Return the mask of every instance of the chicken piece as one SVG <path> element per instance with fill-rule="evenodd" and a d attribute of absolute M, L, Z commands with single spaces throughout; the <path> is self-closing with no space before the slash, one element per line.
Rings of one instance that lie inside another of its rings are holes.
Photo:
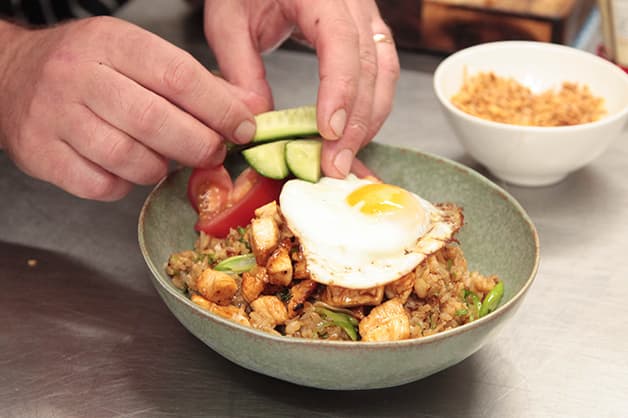
<path fill-rule="evenodd" d="M 258 265 L 265 266 L 269 257 L 277 247 L 279 244 L 279 238 L 280 234 L 278 225 L 274 218 L 270 217 L 264 217 L 260 218 L 255 218 L 251 221 L 250 234 L 250 243 Z"/>
<path fill-rule="evenodd" d="M 192 302 L 205 309 L 215 314 L 245 326 L 251 326 L 248 316 L 242 307 L 237 307 L 232 305 L 224 306 L 219 305 L 208 300 L 197 294 L 192 294 L 191 297 Z"/>
<path fill-rule="evenodd" d="M 200 295 L 212 302 L 221 305 L 228 305 L 231 301 L 238 289 L 237 283 L 233 277 L 226 273 L 207 268 L 201 274 L 196 281 L 196 289 Z"/>
<path fill-rule="evenodd" d="M 293 274 L 293 268 L 290 253 L 290 244 L 289 240 L 285 240 L 275 249 L 268 259 L 266 266 L 266 271 L 267 269 L 269 283 L 282 286 L 287 286 L 291 283 Z"/>
<path fill-rule="evenodd" d="M 401 302 L 396 298 L 388 301 L 372 309 L 369 315 L 360 321 L 359 326 L 359 331 L 363 341 L 391 341 L 407 339 L 410 335 L 410 322 L 407 314 Z"/>
<path fill-rule="evenodd" d="M 398 298 L 402 304 L 406 302 L 414 287 L 415 283 L 415 276 L 413 272 L 407 274 L 399 279 L 386 285 L 385 288 L 385 294 L 387 299 L 392 299 L 396 297 Z"/>
<path fill-rule="evenodd" d="M 351 307 L 365 305 L 379 305 L 383 299 L 384 291 L 384 286 L 379 286 L 367 289 L 351 289 L 330 285 L 325 288 L 325 290 L 322 295 L 322 301 L 330 305 L 337 307 Z"/>
<path fill-rule="evenodd" d="M 256 218 L 266 218 L 266 217 L 275 219 L 276 221 L 280 218 L 278 207 L 276 201 L 272 201 L 256 209 L 254 213 Z"/>
<path fill-rule="evenodd" d="M 260 266 L 256 266 L 248 272 L 242 273 L 241 292 L 244 299 L 249 303 L 258 298 L 263 291 L 265 286 L 268 281 L 268 276 L 265 268 Z"/>
<path fill-rule="evenodd" d="M 318 283 L 308 279 L 300 282 L 292 286 L 290 290 L 290 298 L 288 301 L 287 306 L 288 314 L 289 318 L 293 318 L 303 310 L 304 303 L 309 297 L 318 287 Z"/>
<path fill-rule="evenodd" d="M 293 279 L 310 279 L 310 274 L 307 268 L 307 264 L 305 259 L 301 250 L 299 249 L 298 251 L 294 251 L 291 256 L 293 263 Z"/>
<path fill-rule="evenodd" d="M 262 296 L 250 303 L 253 310 L 250 314 L 251 325 L 256 328 L 268 331 L 273 330 L 278 325 L 285 323 L 288 319 L 288 313 L 286 308 L 282 301 L 277 296 Z"/>

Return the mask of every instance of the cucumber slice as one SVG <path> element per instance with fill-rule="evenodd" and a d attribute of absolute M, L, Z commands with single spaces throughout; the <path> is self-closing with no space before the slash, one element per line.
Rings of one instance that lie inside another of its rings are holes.
<path fill-rule="evenodd" d="M 289 109 L 280 110 L 263 113 L 255 116 L 257 129 L 252 142 L 266 142 L 278 139 L 296 137 L 310 136 L 318 134 L 316 118 L 316 110 L 315 106 L 306 106 Z"/>
<path fill-rule="evenodd" d="M 289 173 L 288 167 L 286 161 L 285 147 L 289 140 L 284 140 L 258 145 L 241 151 L 243 156 L 250 166 L 263 176 L 275 179 L 283 179 L 287 177 Z"/>
<path fill-rule="evenodd" d="M 287 142 L 285 149 L 286 162 L 289 169 L 297 178 L 314 183 L 320 179 L 321 175 L 321 156 L 322 140 L 295 140 Z"/>

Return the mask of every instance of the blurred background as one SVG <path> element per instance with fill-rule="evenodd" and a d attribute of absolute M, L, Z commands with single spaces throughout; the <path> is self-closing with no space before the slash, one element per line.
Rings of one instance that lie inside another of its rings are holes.
<path fill-rule="evenodd" d="M 398 46 L 405 49 L 422 50 L 443 53 L 448 53 L 480 43 L 504 40 L 526 40 L 554 42 L 583 48 L 596 31 L 596 25 L 600 19 L 596 0 L 378 0 L 378 5 L 387 22 L 393 29 Z"/>

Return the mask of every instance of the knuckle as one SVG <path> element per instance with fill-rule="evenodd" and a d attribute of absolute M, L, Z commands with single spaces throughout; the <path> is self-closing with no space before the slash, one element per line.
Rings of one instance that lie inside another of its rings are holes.
<path fill-rule="evenodd" d="M 157 97 L 152 97 L 145 102 L 131 107 L 130 114 L 131 117 L 134 122 L 137 134 L 140 138 L 145 138 L 157 135 L 163 130 L 168 118 L 168 113 Z"/>
<path fill-rule="evenodd" d="M 388 74 L 389 78 L 393 80 L 394 82 L 398 81 L 398 80 L 400 76 L 400 67 L 399 63 L 395 61 L 391 63 L 385 62 L 380 63 L 380 68 L 379 70 L 384 73 Z"/>
<path fill-rule="evenodd" d="M 199 166 L 206 166 L 214 160 L 215 155 L 217 151 L 219 151 L 221 141 L 217 138 L 212 135 L 209 135 L 198 141 L 198 149 L 195 155 L 196 165 Z"/>
<path fill-rule="evenodd" d="M 88 199 L 95 200 L 106 201 L 116 197 L 116 191 L 118 184 L 118 179 L 112 175 L 108 174 L 100 174 L 93 177 L 91 181 L 80 191 L 77 194 L 81 197 Z"/>
<path fill-rule="evenodd" d="M 237 112 L 235 103 L 232 101 L 228 101 L 225 105 L 221 107 L 222 111 L 218 120 L 216 128 L 223 133 L 227 133 L 229 135 L 233 134 L 228 128 L 234 125 L 235 117 Z"/>
<path fill-rule="evenodd" d="M 105 140 L 107 147 L 104 151 L 103 157 L 106 162 L 107 166 L 117 168 L 122 167 L 128 163 L 132 151 L 135 145 L 131 139 L 120 135 L 113 134 L 109 134 Z"/>
<path fill-rule="evenodd" d="M 360 58 L 362 75 L 365 75 L 369 80 L 373 80 L 376 78 L 378 71 L 378 62 L 376 54 L 374 50 L 367 48 L 362 48 L 360 52 Z"/>
<path fill-rule="evenodd" d="M 345 97 L 347 101 L 351 101 L 355 96 L 357 89 L 358 82 L 358 78 L 354 75 L 344 74 L 331 76 L 331 75 L 326 74 L 321 76 L 321 83 L 328 83 L 333 84 L 333 90 L 341 93 Z"/>
<path fill-rule="evenodd" d="M 106 30 L 110 30 L 113 26 L 118 24 L 119 20 L 113 17 L 109 16 L 94 16 L 82 20 L 82 31 L 89 33 L 95 33 L 99 34 Z"/>
<path fill-rule="evenodd" d="M 152 166 L 142 172 L 140 178 L 137 180 L 139 184 L 145 185 L 149 185 L 154 184 L 158 182 L 167 175 L 168 169 L 168 163 L 162 159 L 158 159 Z"/>
<path fill-rule="evenodd" d="M 360 136 L 362 137 L 366 137 L 370 131 L 370 125 L 368 120 L 364 116 L 355 114 L 352 118 L 349 124 L 350 128 Z"/>
<path fill-rule="evenodd" d="M 167 90 L 177 95 L 180 95 L 186 92 L 192 92 L 196 91 L 200 79 L 195 72 L 194 66 L 190 65 L 191 56 L 185 52 L 181 52 L 166 66 L 162 78 L 163 83 Z"/>

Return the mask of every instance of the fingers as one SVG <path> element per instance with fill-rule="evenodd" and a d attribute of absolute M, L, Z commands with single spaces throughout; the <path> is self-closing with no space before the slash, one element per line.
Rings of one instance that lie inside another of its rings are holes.
<path fill-rule="evenodd" d="M 83 105 L 75 104 L 72 110 L 66 114 L 61 126 L 60 135 L 69 145 L 81 155 L 111 173 L 123 179 L 136 184 L 148 185 L 156 183 L 167 174 L 168 163 L 165 159 L 128 135 L 112 126 L 96 115 Z"/>
<path fill-rule="evenodd" d="M 352 164 L 351 169 L 351 173 L 355 174 L 359 178 L 368 179 L 375 182 L 381 182 L 381 179 L 378 178 L 375 173 L 368 168 L 362 161 L 357 158 L 354 158 Z"/>
<path fill-rule="evenodd" d="M 205 12 L 205 34 L 208 42 L 218 62 L 222 75 L 230 82 L 259 97 L 256 102 L 263 101 L 248 107 L 256 114 L 273 108 L 273 100 L 271 90 L 266 78 L 264 65 L 260 54 L 267 42 L 252 33 L 251 10 L 247 10 L 244 2 L 230 1 L 214 1 L 206 3 Z M 291 27 L 286 20 L 276 23 L 271 26 L 281 29 Z M 272 2 L 271 6 L 277 7 L 276 3 Z"/>
<path fill-rule="evenodd" d="M 249 142 L 255 131 L 255 124 L 252 113 L 243 102 L 234 98 L 229 89 L 189 54 L 153 34 L 131 25 L 123 25 L 115 36 L 118 42 L 111 42 L 107 54 L 107 65 L 149 90 L 164 98 L 156 109 L 161 110 L 164 102 L 169 101 L 193 116 L 204 124 L 231 141 L 238 143 Z"/>
<path fill-rule="evenodd" d="M 369 138 L 375 85 L 378 69 L 377 54 L 371 27 L 371 10 L 363 6 L 364 2 L 360 1 L 352 5 L 353 0 L 348 0 L 349 9 L 358 29 L 359 41 L 359 53 L 360 67 L 358 89 L 355 101 L 343 134 L 337 144 L 325 146 L 322 162 L 322 169 L 328 176 L 339 177 L 344 177 L 349 173 L 355 154 L 364 143 L 368 142 Z"/>
<path fill-rule="evenodd" d="M 332 0 L 320 0 L 314 3 L 306 0 L 291 2 L 283 1 L 284 8 L 288 13 L 292 13 L 289 18 L 297 23 L 305 38 L 315 47 L 319 60 L 319 73 L 320 81 L 317 108 L 317 121 L 320 133 L 326 139 L 338 139 L 343 135 L 348 119 L 352 111 L 357 92 L 360 75 L 359 38 L 358 30 L 344 1 Z"/>
<path fill-rule="evenodd" d="M 159 154 L 189 166 L 215 166 L 223 161 L 226 151 L 225 146 L 220 135 L 162 97 L 144 88 L 121 74 L 102 64 L 86 82 L 84 100 L 84 104 L 94 113 L 104 120 Z"/>
<path fill-rule="evenodd" d="M 399 64 L 391 33 L 381 18 L 374 1 L 364 0 L 320 0 L 313 6 L 311 2 L 301 0 L 292 2 L 282 1 L 285 9 L 294 13 L 288 16 L 296 21 L 302 34 L 316 49 L 319 60 L 320 83 L 317 110 L 319 131 L 325 139 L 338 141 L 324 143 L 321 164 L 325 176 L 344 177 L 349 173 L 356 152 L 373 138 L 390 112 L 397 78 L 399 73 Z M 375 33 L 380 34 L 376 42 L 373 37 Z M 382 35 L 387 42 L 381 42 Z"/>
<path fill-rule="evenodd" d="M 400 65 L 392 34 L 388 27 L 379 16 L 372 22 L 372 34 L 382 34 L 383 36 L 379 42 L 375 42 L 378 66 L 377 71 L 377 77 L 374 90 L 374 95 L 372 115 L 370 130 L 368 137 L 371 138 L 377 133 L 392 110 L 393 102 L 396 86 L 400 73 Z"/>
<path fill-rule="evenodd" d="M 133 188 L 130 183 L 108 172 L 80 155 L 66 143 L 58 139 L 52 139 L 41 143 L 36 148 L 30 147 L 32 153 L 28 159 L 16 158 L 16 162 L 25 162 L 19 164 L 21 169 L 31 176 L 47 181 L 68 192 L 82 198 L 104 201 L 115 201 L 125 196 Z"/>

